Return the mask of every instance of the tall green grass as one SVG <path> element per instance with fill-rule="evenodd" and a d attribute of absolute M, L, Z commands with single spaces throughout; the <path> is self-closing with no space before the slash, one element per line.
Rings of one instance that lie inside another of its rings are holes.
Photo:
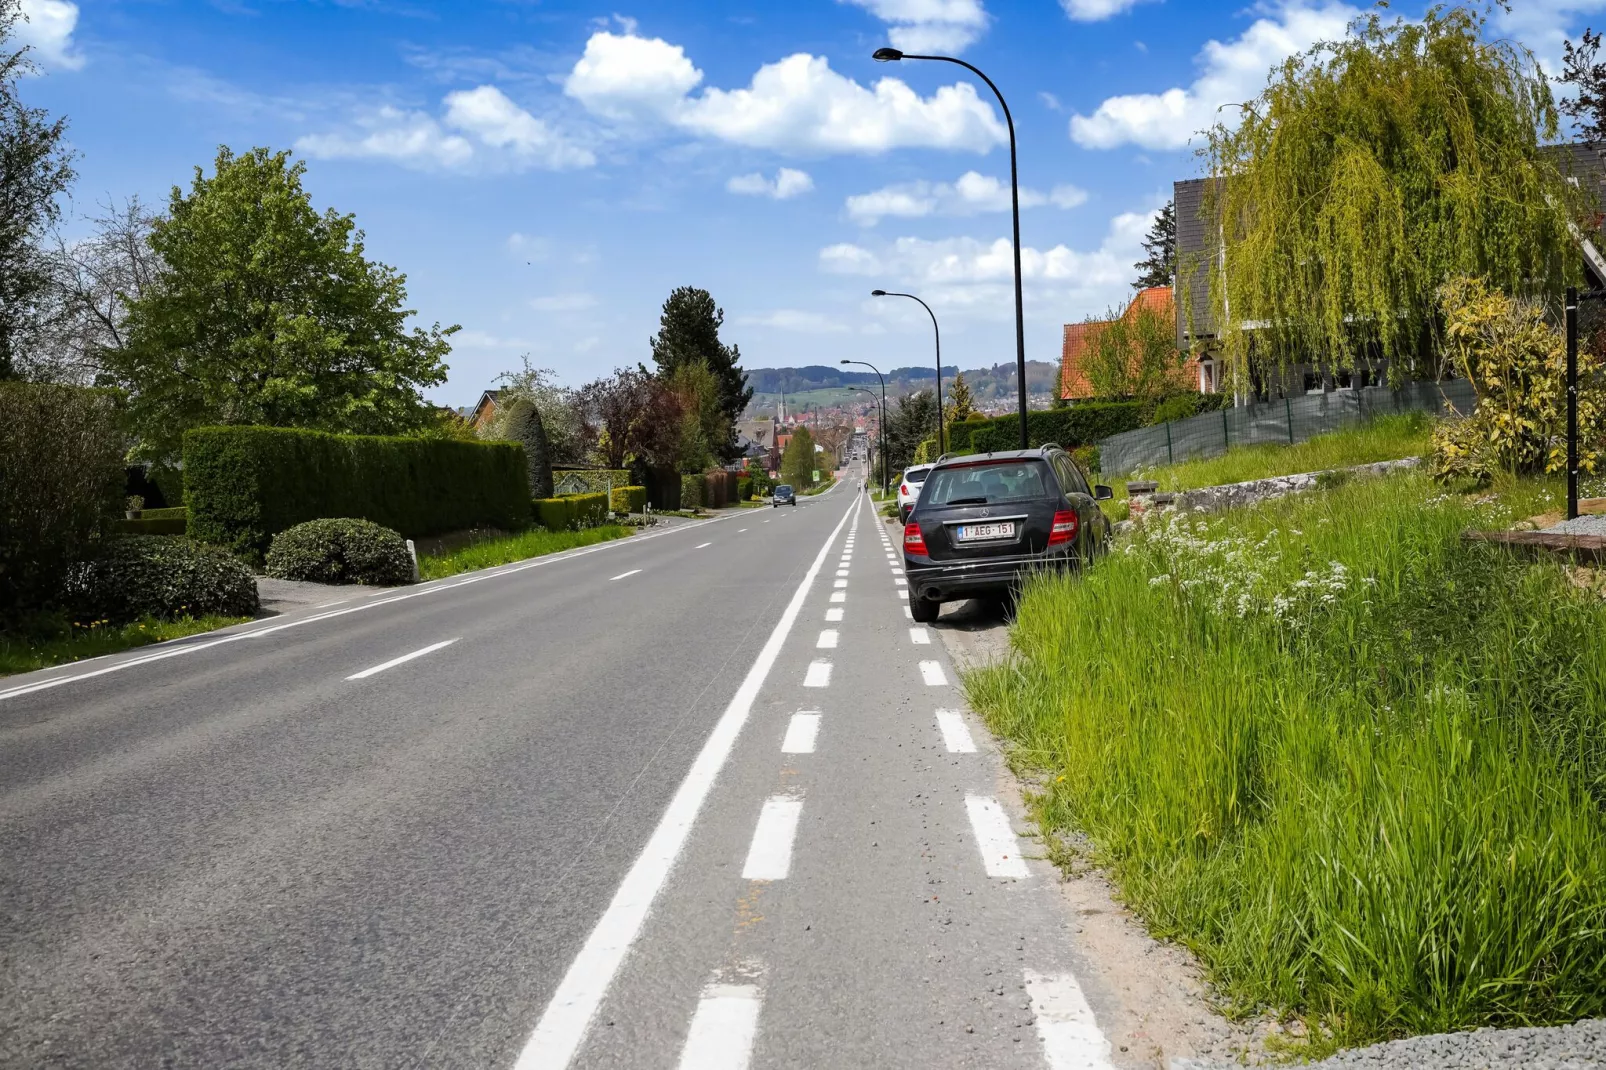
<path fill-rule="evenodd" d="M 1190 461 L 1144 470 L 1128 478 L 1155 480 L 1163 491 L 1179 491 L 1293 474 L 1326 470 L 1423 455 L 1428 451 L 1433 419 L 1423 412 L 1382 415 L 1366 422 L 1315 437 L 1294 445 L 1265 444 L 1232 448 L 1220 456 Z"/>
<path fill-rule="evenodd" d="M 517 534 L 497 537 L 474 543 L 445 553 L 421 556 L 419 560 L 420 580 L 427 580 L 445 577 L 472 570 L 497 566 L 551 553 L 582 547 L 627 536 L 629 529 L 616 525 L 604 525 L 575 531 L 550 532 L 544 529 L 533 528 Z"/>
<path fill-rule="evenodd" d="M 1606 1012 L 1606 606 L 1572 588 L 1558 565 L 1532 563 L 1460 538 L 1462 531 L 1541 511 L 1554 499 L 1553 488 L 1527 485 L 1469 502 L 1413 475 L 1369 480 L 1210 519 L 1180 516 L 1157 522 L 1082 578 L 1041 579 L 1024 593 L 1013 635 L 1015 658 L 966 677 L 970 700 L 1024 761 L 1050 773 L 1035 809 L 1049 830 L 1081 829 L 1151 927 L 1192 947 L 1231 999 L 1318 1020 L 1345 1042 L 1482 1025 L 1561 1022 Z"/>

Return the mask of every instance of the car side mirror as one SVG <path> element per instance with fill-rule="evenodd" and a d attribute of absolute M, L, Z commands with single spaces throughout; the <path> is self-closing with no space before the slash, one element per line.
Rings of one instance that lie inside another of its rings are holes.
<path fill-rule="evenodd" d="M 1113 499 L 1113 492 L 1112 488 L 1106 485 L 1095 485 L 1093 489 L 1095 499 L 1100 501 Z"/>

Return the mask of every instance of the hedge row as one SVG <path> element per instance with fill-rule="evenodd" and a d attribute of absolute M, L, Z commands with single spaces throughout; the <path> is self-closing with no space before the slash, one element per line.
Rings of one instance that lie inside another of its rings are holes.
<path fill-rule="evenodd" d="M 680 510 L 695 510 L 702 505 L 705 479 L 701 473 L 681 476 Z"/>
<path fill-rule="evenodd" d="M 587 492 L 607 494 L 612 489 L 632 484 L 631 472 L 624 469 L 558 469 L 553 472 L 554 483 L 560 483 L 578 478 L 587 488 Z"/>
<path fill-rule="evenodd" d="M 173 517 L 164 517 L 152 516 L 151 513 L 166 512 L 168 510 L 145 510 L 139 519 L 119 519 L 111 522 L 112 531 L 124 534 L 172 536 L 185 534 L 187 522 L 183 516 Z"/>
<path fill-rule="evenodd" d="M 753 483 L 752 479 L 746 476 L 740 476 L 737 481 L 737 500 L 744 503 L 750 499 L 752 490 Z"/>
<path fill-rule="evenodd" d="M 1028 412 L 1027 424 L 1028 442 L 1033 447 L 1054 441 L 1067 449 L 1098 442 L 1112 435 L 1136 429 L 1142 424 L 1142 403 L 1134 401 L 1087 402 L 1064 408 Z M 976 422 L 954 425 L 949 446 L 950 452 L 989 452 L 1019 449 L 1019 415 L 1010 415 Z"/>
<path fill-rule="evenodd" d="M 614 488 L 610 504 L 613 512 L 641 514 L 645 512 L 647 501 L 647 489 L 642 486 L 619 486 Z"/>
<path fill-rule="evenodd" d="M 529 523 L 529 495 L 523 447 L 510 442 L 471 442 L 331 434 L 309 430 L 254 427 L 217 427 L 192 430 L 184 435 L 183 464 L 190 537 L 260 560 L 275 534 L 311 518 L 346 517 L 368 519 L 412 538 L 477 527 L 518 530 Z"/>
<path fill-rule="evenodd" d="M 549 531 L 559 532 L 594 526 L 604 523 L 607 519 L 608 497 L 605 493 L 568 495 L 555 498 L 534 500 L 531 505 L 534 518 Z"/>

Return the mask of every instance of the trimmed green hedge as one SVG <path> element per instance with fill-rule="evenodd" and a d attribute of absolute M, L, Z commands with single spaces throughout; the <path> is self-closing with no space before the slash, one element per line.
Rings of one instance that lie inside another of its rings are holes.
<path fill-rule="evenodd" d="M 1028 441 L 1033 447 L 1053 441 L 1068 449 L 1098 442 L 1112 435 L 1135 429 L 1142 425 L 1142 403 L 1123 402 L 1086 402 L 1063 408 L 1028 412 L 1027 421 Z M 952 429 L 954 441 L 949 445 L 952 452 L 964 447 L 976 453 L 1019 449 L 1019 415 L 1009 415 L 975 423 L 956 424 Z M 959 437 L 968 431 L 968 441 L 961 442 Z"/>
<path fill-rule="evenodd" d="M 403 538 L 395 531 L 364 520 L 345 518 L 326 518 L 299 524 L 276 535 L 266 557 L 265 570 L 272 577 L 329 584 L 402 585 L 412 582 L 412 560 Z"/>
<path fill-rule="evenodd" d="M 737 500 L 740 502 L 745 502 L 749 500 L 751 496 L 753 481 L 746 476 L 738 477 L 737 484 Z"/>
<path fill-rule="evenodd" d="M 624 469 L 613 470 L 609 469 L 566 470 L 559 469 L 553 472 L 554 484 L 579 477 L 586 485 L 589 493 L 607 494 L 611 488 L 615 489 L 632 484 L 631 472 Z"/>
<path fill-rule="evenodd" d="M 141 519 L 148 520 L 168 520 L 177 519 L 182 521 L 187 519 L 188 509 L 182 505 L 177 507 L 149 508 L 142 510 Z"/>
<path fill-rule="evenodd" d="M 185 496 L 191 537 L 260 560 L 275 534 L 309 519 L 356 516 L 415 537 L 477 527 L 516 531 L 528 525 L 529 501 L 523 448 L 516 443 L 337 435 L 309 430 L 255 427 L 215 427 L 191 430 L 184 435 Z"/>
<path fill-rule="evenodd" d="M 603 493 L 567 495 L 555 498 L 534 500 L 532 504 L 533 515 L 541 525 L 551 531 L 558 532 L 600 525 L 606 521 L 607 495 Z"/>
<path fill-rule="evenodd" d="M 647 501 L 647 489 L 642 486 L 618 486 L 612 491 L 611 508 L 614 512 L 639 514 L 645 512 Z"/>
<path fill-rule="evenodd" d="M 112 531 L 122 534 L 129 534 L 166 536 L 185 535 L 187 522 L 182 515 L 178 517 L 155 517 L 150 514 L 168 511 L 166 510 L 145 510 L 139 519 L 119 519 L 111 522 Z"/>
<path fill-rule="evenodd" d="M 682 475 L 681 484 L 680 509 L 687 510 L 694 510 L 702 506 L 705 477 L 701 474 Z"/>

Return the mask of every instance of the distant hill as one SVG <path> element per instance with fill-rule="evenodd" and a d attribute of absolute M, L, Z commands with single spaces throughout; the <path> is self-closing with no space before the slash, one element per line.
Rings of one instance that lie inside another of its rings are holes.
<path fill-rule="evenodd" d="M 772 411 L 782 391 L 786 393 L 789 407 L 804 403 L 817 407 L 830 398 L 850 399 L 845 387 L 867 387 L 879 393 L 878 379 L 874 373 L 837 366 L 816 365 L 799 367 L 747 369 L 747 382 L 755 391 L 749 411 Z M 988 368 L 964 369 L 964 376 L 977 403 L 1015 397 L 1016 393 L 1014 362 L 1008 362 Z M 934 369 L 930 367 L 901 367 L 888 370 L 886 386 L 888 400 L 921 390 L 930 390 L 934 384 Z M 1033 394 L 1052 393 L 1058 387 L 1059 365 L 1047 362 L 1027 361 L 1028 391 Z M 958 366 L 943 366 L 943 379 L 945 392 L 959 371 Z"/>

